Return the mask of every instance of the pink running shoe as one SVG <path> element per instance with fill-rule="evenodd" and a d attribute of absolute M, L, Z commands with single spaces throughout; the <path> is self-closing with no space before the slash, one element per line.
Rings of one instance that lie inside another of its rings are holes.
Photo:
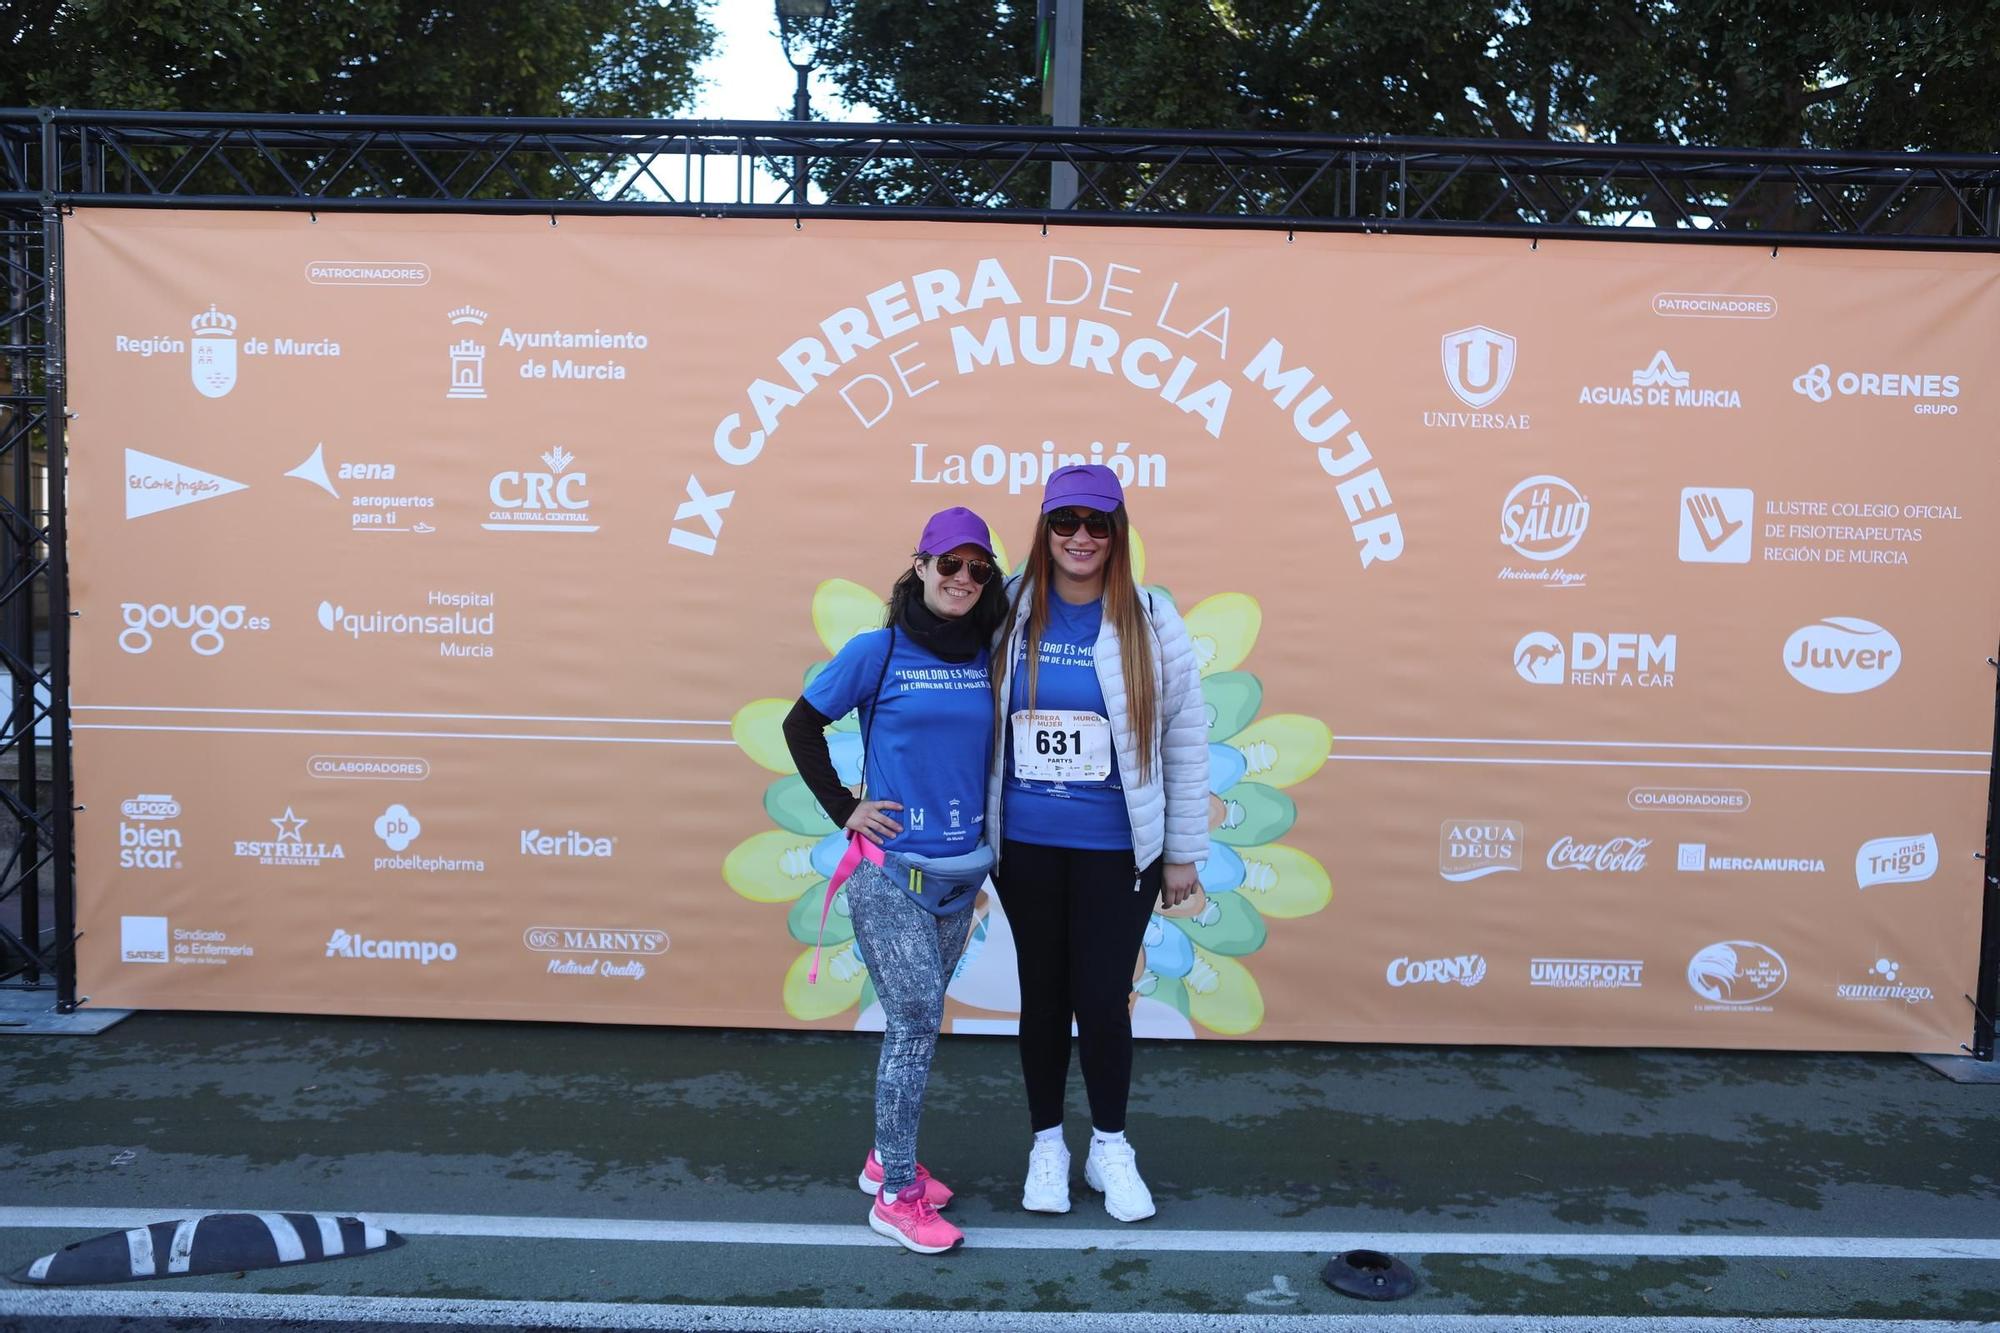
<path fill-rule="evenodd" d="M 915 1186 L 920 1187 L 923 1199 L 934 1208 L 941 1209 L 947 1206 L 954 1196 L 954 1192 L 930 1174 L 922 1164 L 918 1163 L 915 1169 Z M 883 1168 L 875 1152 L 872 1148 L 858 1180 L 859 1189 L 871 1196 L 879 1195 L 885 1179 Z"/>
<path fill-rule="evenodd" d="M 869 1225 L 876 1233 L 892 1238 L 909 1250 L 925 1254 L 943 1253 L 961 1245 L 965 1237 L 959 1229 L 942 1218 L 934 1207 L 919 1195 L 914 1188 L 902 1192 L 893 1203 L 885 1201 L 885 1196 L 879 1194 L 870 1209 Z"/>

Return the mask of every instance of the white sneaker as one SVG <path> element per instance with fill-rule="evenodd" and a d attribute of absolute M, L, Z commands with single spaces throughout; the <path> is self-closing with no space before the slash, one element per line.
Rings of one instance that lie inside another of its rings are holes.
<path fill-rule="evenodd" d="M 1071 1206 L 1069 1184 L 1071 1156 L 1065 1144 L 1059 1139 L 1045 1141 L 1037 1139 L 1032 1145 L 1021 1204 L 1026 1210 L 1049 1213 L 1067 1213 Z"/>
<path fill-rule="evenodd" d="M 1135 1150 L 1125 1141 L 1101 1141 L 1093 1136 L 1085 1164 L 1085 1181 L 1091 1189 L 1103 1193 L 1107 1213 L 1116 1220 L 1134 1222 L 1153 1216 L 1156 1210 L 1150 1192 L 1137 1171 Z"/>

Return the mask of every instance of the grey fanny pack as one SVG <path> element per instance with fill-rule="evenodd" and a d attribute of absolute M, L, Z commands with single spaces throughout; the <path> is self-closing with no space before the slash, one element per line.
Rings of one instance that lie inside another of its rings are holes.
<path fill-rule="evenodd" d="M 969 851 L 950 856 L 937 857 L 887 850 L 883 854 L 882 871 L 892 884 L 907 889 L 917 903 L 934 914 L 941 916 L 953 915 L 971 905 L 972 899 L 991 871 L 996 859 L 993 849 L 983 841 Z"/>

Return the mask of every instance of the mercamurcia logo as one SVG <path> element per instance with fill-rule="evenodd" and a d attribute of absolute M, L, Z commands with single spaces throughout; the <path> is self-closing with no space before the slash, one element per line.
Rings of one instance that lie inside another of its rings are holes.
<path fill-rule="evenodd" d="M 1899 642 L 1890 631 L 1872 622 L 1855 617 L 1835 616 L 1798 629 L 1786 639 L 1783 654 L 1784 667 L 1794 679 L 1816 691 L 1833 694 L 1852 694 L 1874 689 L 1893 677 L 1899 669 L 1902 655 Z"/>

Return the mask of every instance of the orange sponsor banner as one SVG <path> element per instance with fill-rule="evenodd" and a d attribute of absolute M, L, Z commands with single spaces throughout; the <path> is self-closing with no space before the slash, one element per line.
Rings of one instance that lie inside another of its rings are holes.
<path fill-rule="evenodd" d="M 1067 461 L 1105 461 L 1125 482 L 1146 584 L 1178 605 L 1199 647 L 1209 708 L 1214 848 L 1195 899 L 1152 923 L 1136 970 L 1135 1025 L 1150 1036 L 1956 1051 L 1975 974 L 2000 578 L 1994 382 L 1979 355 L 2000 325 L 2000 269 L 1989 256 L 946 224 L 81 211 L 66 221 L 80 988 L 98 1005 L 760 1026 L 879 1026 L 873 988 L 836 901 L 818 984 L 805 979 L 837 839 L 792 769 L 777 726 L 810 672 L 869 626 L 930 511 L 968 504 L 1019 561 L 1047 473 Z M 1006 1031 L 1019 1007 L 1008 922 L 987 893 L 949 1000 L 949 1031 Z M 861 745 L 849 718 L 830 745 L 851 778 Z"/>

